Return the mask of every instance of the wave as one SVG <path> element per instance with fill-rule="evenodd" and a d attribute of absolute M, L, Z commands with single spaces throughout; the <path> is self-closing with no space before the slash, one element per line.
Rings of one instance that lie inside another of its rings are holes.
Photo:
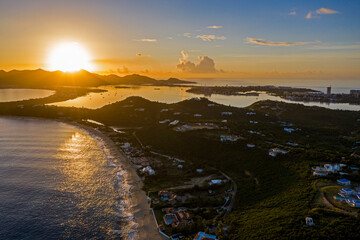
<path fill-rule="evenodd" d="M 115 183 L 114 187 L 117 192 L 118 196 L 117 204 L 115 213 L 118 217 L 121 223 L 121 230 L 111 230 L 110 232 L 113 234 L 120 235 L 122 239 L 129 240 L 138 239 L 138 230 L 139 224 L 135 220 L 133 209 L 132 195 L 131 191 L 133 186 L 129 182 L 128 173 L 120 164 L 116 162 L 117 158 L 113 155 L 111 151 L 106 145 L 104 140 L 98 136 L 91 134 L 98 142 L 100 148 L 108 161 L 108 166 L 112 167 L 114 174 L 114 179 Z"/>

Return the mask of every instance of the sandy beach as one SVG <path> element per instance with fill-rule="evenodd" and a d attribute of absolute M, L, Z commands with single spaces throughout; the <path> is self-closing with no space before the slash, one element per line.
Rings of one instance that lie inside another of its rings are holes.
<path fill-rule="evenodd" d="M 154 217 L 150 209 L 150 204 L 147 198 L 146 194 L 142 189 L 143 183 L 141 179 L 137 174 L 136 169 L 132 166 L 130 162 L 122 153 L 117 147 L 113 141 L 107 136 L 101 132 L 89 126 L 83 125 L 76 122 L 68 122 L 64 121 L 64 123 L 73 125 L 88 132 L 101 138 L 104 142 L 106 146 L 119 163 L 121 163 L 128 174 L 127 179 L 128 184 L 132 185 L 131 192 L 131 200 L 133 207 L 132 209 L 133 211 L 135 221 L 138 225 L 138 239 L 147 239 L 151 240 L 162 239 L 167 239 L 162 235 L 158 232 Z"/>

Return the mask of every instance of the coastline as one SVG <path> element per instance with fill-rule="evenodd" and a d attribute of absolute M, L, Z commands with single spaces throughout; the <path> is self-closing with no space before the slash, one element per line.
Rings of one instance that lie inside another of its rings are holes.
<path fill-rule="evenodd" d="M 138 175 L 135 168 L 131 164 L 129 160 L 124 155 L 117 147 L 113 141 L 107 136 L 103 133 L 89 126 L 85 125 L 75 122 L 70 122 L 66 121 L 56 120 L 57 121 L 74 126 L 94 135 L 100 138 L 118 163 L 122 164 L 123 168 L 127 173 L 127 183 L 131 185 L 131 194 L 132 212 L 134 216 L 135 221 L 138 225 L 136 235 L 138 239 L 167 239 L 159 233 L 156 225 L 153 214 L 152 214 L 146 193 L 142 190 L 143 184 L 142 180 Z"/>
<path fill-rule="evenodd" d="M 137 224 L 136 230 L 136 234 L 134 234 L 134 239 L 147 239 L 151 240 L 156 239 L 167 239 L 159 233 L 154 217 L 150 208 L 150 204 L 147 197 L 145 192 L 142 189 L 143 183 L 141 179 L 137 174 L 136 169 L 132 166 L 130 162 L 117 147 L 115 143 L 107 136 L 103 133 L 89 126 L 81 124 L 77 122 L 55 119 L 51 119 L 34 117 L 12 116 L 6 115 L 0 116 L 0 117 L 7 118 L 33 119 L 36 120 L 46 120 L 58 122 L 70 125 L 75 127 L 87 133 L 97 141 L 102 140 L 103 143 L 110 152 L 111 156 L 113 156 L 116 162 L 120 164 L 122 168 L 126 171 L 126 182 L 131 186 L 130 190 L 131 211 L 133 215 L 135 223 Z M 119 230 L 115 230 L 116 233 Z"/>

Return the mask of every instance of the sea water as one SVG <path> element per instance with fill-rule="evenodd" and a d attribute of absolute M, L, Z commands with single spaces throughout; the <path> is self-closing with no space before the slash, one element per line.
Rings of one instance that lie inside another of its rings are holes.
<path fill-rule="evenodd" d="M 55 121 L 25 118 L 10 118 L 0 117 L 0 239 L 132 239 L 136 237 L 136 224 L 132 216 L 130 194 L 131 186 L 126 183 L 127 173 L 101 139 L 89 133 L 74 126 Z"/>

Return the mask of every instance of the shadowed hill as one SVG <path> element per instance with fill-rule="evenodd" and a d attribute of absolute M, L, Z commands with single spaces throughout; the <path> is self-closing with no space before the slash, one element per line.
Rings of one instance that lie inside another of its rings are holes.
<path fill-rule="evenodd" d="M 32 87 L 41 88 L 60 86 L 71 86 L 94 87 L 105 85 L 127 84 L 138 85 L 162 85 L 185 84 L 194 83 L 172 78 L 168 80 L 158 80 L 145 76 L 135 74 L 122 77 L 113 74 L 111 75 L 101 75 L 89 72 L 85 70 L 81 70 L 77 72 L 67 73 L 68 72 L 55 71 L 51 72 L 40 69 L 35 70 L 13 70 L 8 72 L 0 71 L 0 86 Z"/>

